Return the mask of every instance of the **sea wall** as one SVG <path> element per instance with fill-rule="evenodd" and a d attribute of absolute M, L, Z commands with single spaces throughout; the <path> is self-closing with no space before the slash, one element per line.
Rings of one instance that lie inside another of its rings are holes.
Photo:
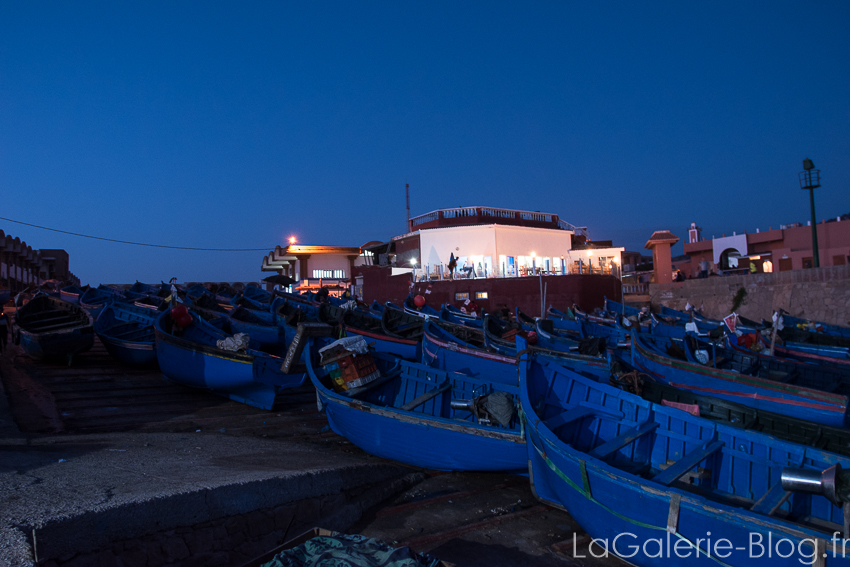
<path fill-rule="evenodd" d="M 739 315 L 756 320 L 769 318 L 774 310 L 783 309 L 792 315 L 842 326 L 850 326 L 850 265 L 772 273 L 760 273 L 749 275 L 713 277 L 666 284 L 650 284 L 649 291 L 652 304 L 683 310 L 688 302 L 698 308 L 709 318 L 722 318 L 731 312 L 734 297 L 742 287 L 746 292 L 744 303 L 736 310 Z"/>

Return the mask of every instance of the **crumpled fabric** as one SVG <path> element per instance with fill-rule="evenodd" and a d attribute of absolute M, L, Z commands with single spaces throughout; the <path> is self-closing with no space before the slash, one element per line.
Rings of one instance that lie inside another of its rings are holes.
<path fill-rule="evenodd" d="M 423 554 L 416 554 L 407 547 L 394 548 L 379 540 L 356 534 L 335 533 L 331 536 L 318 536 L 296 547 L 283 551 L 276 555 L 272 561 L 266 563 L 261 567 L 438 567 L 441 561 Z"/>
<path fill-rule="evenodd" d="M 216 346 L 220 349 L 232 352 L 243 352 L 247 350 L 249 346 L 250 338 L 248 334 L 244 333 L 238 333 L 225 339 L 219 340 L 216 342 Z"/>
<path fill-rule="evenodd" d="M 482 403 L 487 412 L 504 427 L 510 427 L 511 422 L 514 417 L 516 410 L 514 399 L 512 395 L 501 391 L 497 391 L 483 397 Z"/>

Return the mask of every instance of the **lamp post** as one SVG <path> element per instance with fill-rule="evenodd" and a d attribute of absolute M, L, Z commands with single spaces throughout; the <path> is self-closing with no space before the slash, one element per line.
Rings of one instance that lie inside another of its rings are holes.
<path fill-rule="evenodd" d="M 621 285 L 620 288 L 621 294 L 620 298 L 622 305 L 622 315 L 625 316 L 625 298 L 623 289 L 623 285 L 622 270 L 620 264 L 620 260 L 616 257 L 612 258 L 612 263 L 614 266 L 617 273 L 617 276 Z"/>
<path fill-rule="evenodd" d="M 804 158 L 803 163 L 804 170 L 798 174 L 801 187 L 804 190 L 809 190 L 810 194 L 813 259 L 813 267 L 819 268 L 819 255 L 817 235 L 817 227 L 815 214 L 814 189 L 820 187 L 820 170 L 816 169 L 813 163 L 809 158 Z"/>

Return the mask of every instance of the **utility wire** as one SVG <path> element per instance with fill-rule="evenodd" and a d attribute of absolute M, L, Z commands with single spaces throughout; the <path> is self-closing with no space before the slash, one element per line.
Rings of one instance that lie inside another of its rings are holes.
<path fill-rule="evenodd" d="M 239 252 L 248 251 L 266 251 L 270 249 L 274 249 L 274 246 L 265 248 L 208 248 L 188 247 L 172 246 L 134 242 L 94 236 L 61 230 L 37 225 L 6 218 L 0 217 L 1 220 L 50 231 L 87 238 L 105 241 L 141 246 L 182 250 L 205 251 Z"/>

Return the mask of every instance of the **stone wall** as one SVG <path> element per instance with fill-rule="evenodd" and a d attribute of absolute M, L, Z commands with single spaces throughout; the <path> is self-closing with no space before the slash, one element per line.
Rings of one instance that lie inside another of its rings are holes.
<path fill-rule="evenodd" d="M 747 292 L 744 304 L 737 311 L 739 315 L 756 320 L 769 319 L 775 309 L 783 309 L 791 315 L 843 326 L 850 326 L 850 265 L 772 273 L 761 273 L 750 275 L 714 277 L 667 284 L 651 284 L 649 290 L 652 305 L 662 304 L 673 309 L 683 310 L 688 302 L 702 311 L 707 317 L 720 318 L 730 314 L 733 298 L 741 287 Z"/>

